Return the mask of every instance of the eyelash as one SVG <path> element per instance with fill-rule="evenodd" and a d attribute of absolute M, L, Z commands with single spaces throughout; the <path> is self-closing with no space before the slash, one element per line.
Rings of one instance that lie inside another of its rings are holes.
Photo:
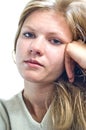
<path fill-rule="evenodd" d="M 53 44 L 54 44 L 58 45 L 63 43 L 59 40 L 57 39 L 50 39 L 52 40 L 48 40 Z"/>
<path fill-rule="evenodd" d="M 25 36 L 23 37 L 27 38 L 32 39 L 36 38 L 36 35 L 34 33 L 30 32 L 26 32 L 22 34 Z M 48 40 L 51 44 L 53 44 L 58 45 L 63 43 L 59 40 L 55 38 L 52 38 Z"/>
<path fill-rule="evenodd" d="M 29 38 L 35 38 L 36 37 L 34 33 L 29 32 L 25 32 L 24 34 L 23 32 L 24 37 Z"/>

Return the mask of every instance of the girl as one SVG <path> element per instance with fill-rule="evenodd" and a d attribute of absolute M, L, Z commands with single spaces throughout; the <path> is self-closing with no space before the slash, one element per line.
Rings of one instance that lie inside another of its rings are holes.
<path fill-rule="evenodd" d="M 20 18 L 19 23 L 17 34 L 15 39 L 15 43 L 14 48 L 16 59 L 16 64 L 20 73 L 24 80 L 24 90 L 15 96 L 11 99 L 7 101 L 1 101 L 0 108 L 0 130 L 60 130 L 86 130 L 86 87 L 85 89 L 86 83 L 86 44 L 85 46 L 86 40 L 86 20 L 85 22 L 86 16 L 86 0 L 43 0 L 31 0 L 27 5 L 23 11 Z"/>

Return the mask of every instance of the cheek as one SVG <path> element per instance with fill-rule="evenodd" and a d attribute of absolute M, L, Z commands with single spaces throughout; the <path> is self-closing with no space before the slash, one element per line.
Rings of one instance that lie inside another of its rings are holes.
<path fill-rule="evenodd" d="M 52 60 L 50 64 L 51 64 L 53 72 L 51 73 L 54 73 L 55 77 L 57 78 L 63 73 L 64 69 L 64 55 L 65 49 L 65 45 L 61 45 L 63 46 L 58 47 L 56 52 L 55 50 L 52 55 L 51 53 Z"/>
<path fill-rule="evenodd" d="M 51 51 L 49 48 L 47 49 L 48 59 L 51 59 L 49 60 L 52 65 L 54 64 L 58 65 L 57 64 L 59 65 L 60 63 L 60 65 L 64 63 L 64 56 L 65 48 L 65 44 L 63 45 L 58 45 L 57 47 L 51 48 Z"/>
<path fill-rule="evenodd" d="M 63 46 L 61 49 L 59 49 L 56 55 L 56 56 L 53 57 L 52 65 L 50 65 L 54 67 L 53 68 L 55 74 L 57 78 L 63 73 L 64 69 L 64 50 L 65 50 Z"/>
<path fill-rule="evenodd" d="M 57 59 L 57 64 L 60 66 L 58 67 L 63 67 L 64 65 L 64 56 L 65 50 L 65 46 L 61 46 L 58 51 L 56 59 Z"/>
<path fill-rule="evenodd" d="M 24 46 L 23 48 L 22 43 L 18 42 L 17 41 L 16 52 L 16 63 L 20 63 L 23 57 L 24 53 Z"/>
<path fill-rule="evenodd" d="M 27 46 L 23 43 L 26 43 L 22 41 L 24 40 L 18 39 L 16 49 L 16 57 L 18 60 L 24 57 L 22 56 L 24 55 L 26 50 L 27 50 L 26 47 Z"/>

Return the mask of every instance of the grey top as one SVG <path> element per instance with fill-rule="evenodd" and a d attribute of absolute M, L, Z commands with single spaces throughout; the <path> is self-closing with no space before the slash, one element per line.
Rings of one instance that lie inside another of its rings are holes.
<path fill-rule="evenodd" d="M 26 106 L 24 102 L 22 97 L 22 93 L 20 93 L 16 95 L 9 100 L 5 101 L 7 100 L 1 100 L 0 103 L 0 130 L 53 130 L 52 123 L 51 119 L 50 108 L 48 110 L 43 119 L 41 123 L 39 123 L 33 119 Z"/>

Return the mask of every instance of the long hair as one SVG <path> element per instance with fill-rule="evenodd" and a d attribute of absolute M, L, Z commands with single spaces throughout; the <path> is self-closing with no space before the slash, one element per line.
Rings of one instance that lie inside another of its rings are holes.
<path fill-rule="evenodd" d="M 67 77 L 65 71 L 64 73 L 58 81 L 54 82 L 56 89 L 54 99 L 52 104 L 51 107 L 52 121 L 54 126 L 56 130 L 86 130 L 86 87 L 86 71 L 83 70 L 80 66 L 76 64 L 75 69 L 75 82 L 72 84 L 68 82 Z M 17 33 L 15 39 L 14 50 L 16 53 L 16 48 L 18 37 L 19 37 L 22 26 L 26 18 L 29 17 L 30 14 L 37 10 L 54 10 L 56 13 L 61 12 L 66 19 L 67 22 L 73 34 L 73 40 L 79 40 L 79 39 L 83 41 L 83 44 L 86 43 L 86 0 L 30 0 L 24 9 L 20 17 Z"/>

